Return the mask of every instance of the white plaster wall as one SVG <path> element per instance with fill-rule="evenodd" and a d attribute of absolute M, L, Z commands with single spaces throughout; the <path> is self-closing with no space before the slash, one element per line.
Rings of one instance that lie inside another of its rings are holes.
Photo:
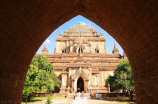
<path fill-rule="evenodd" d="M 62 52 L 61 48 L 65 48 L 66 45 L 64 41 L 56 41 L 56 52 L 54 53 L 62 53 Z"/>
<path fill-rule="evenodd" d="M 77 79 L 79 78 L 76 78 L 74 82 L 74 90 L 76 93 L 77 89 Z"/>
<path fill-rule="evenodd" d="M 95 42 L 94 43 L 94 52 L 95 54 L 95 50 L 98 45 L 99 49 L 99 53 L 105 53 L 106 52 L 105 48 L 105 44 L 104 43 L 106 42 L 102 41 L 97 41 Z"/>
<path fill-rule="evenodd" d="M 68 76 L 64 75 L 62 80 L 62 84 L 65 88 L 67 84 L 67 77 Z"/>

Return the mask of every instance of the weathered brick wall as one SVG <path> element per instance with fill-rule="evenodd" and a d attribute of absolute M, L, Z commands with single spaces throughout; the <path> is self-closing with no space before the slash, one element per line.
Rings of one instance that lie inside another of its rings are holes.
<path fill-rule="evenodd" d="M 157 10 L 158 4 L 157 0 L 136 0 L 138 1 L 130 0 L 94 0 L 96 1 L 88 0 L 50 0 L 30 0 L 32 1 L 24 0 L 1 0 L 0 3 L 0 63 L 0 103 L 8 102 L 6 103 L 12 102 L 12 104 L 18 103 L 17 101 L 21 100 L 21 96 L 26 73 L 29 65 L 33 57 L 37 50 L 43 42 L 49 35 L 53 31 L 65 22 L 77 15 L 81 15 L 89 19 L 94 22 L 100 26 L 116 39 L 125 51 L 131 64 L 133 71 L 134 78 L 137 97 L 137 104 L 147 104 L 151 103 L 154 104 L 158 103 L 158 79 L 158 46 L 158 8 Z"/>

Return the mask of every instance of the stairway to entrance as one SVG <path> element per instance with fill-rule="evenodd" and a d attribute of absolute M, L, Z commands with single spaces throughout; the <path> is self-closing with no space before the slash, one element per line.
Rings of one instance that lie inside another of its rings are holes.
<path fill-rule="evenodd" d="M 69 98 L 73 98 L 74 93 L 73 95 L 73 93 L 69 93 L 67 97 Z M 90 93 L 84 93 L 84 97 L 90 98 L 88 97 L 90 97 Z M 78 98 L 78 94 L 77 92 L 77 96 Z"/>

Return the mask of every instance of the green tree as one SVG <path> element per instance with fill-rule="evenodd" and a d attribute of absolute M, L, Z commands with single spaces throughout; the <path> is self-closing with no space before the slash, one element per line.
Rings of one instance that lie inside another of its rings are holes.
<path fill-rule="evenodd" d="M 52 96 L 50 94 L 48 97 L 47 95 L 47 100 L 46 104 L 52 104 L 52 100 L 51 102 Z"/>
<path fill-rule="evenodd" d="M 127 60 L 122 60 L 119 65 L 118 65 L 116 70 L 114 72 L 114 76 L 109 76 L 106 81 L 107 86 L 109 83 L 112 91 L 116 91 L 116 92 L 120 90 L 120 89 L 127 90 L 129 93 L 130 100 L 134 100 L 133 99 L 132 93 L 134 92 L 134 84 L 132 72 L 129 61 L 126 59 Z"/>
<path fill-rule="evenodd" d="M 26 79 L 24 85 L 23 94 L 23 98 L 26 99 L 26 102 L 31 99 L 30 98 L 31 93 L 36 93 L 34 92 L 40 91 L 38 87 L 37 87 L 39 83 L 38 84 L 37 77 L 39 73 L 39 71 L 38 71 L 36 66 L 31 65 L 30 64 L 29 69 L 26 75 Z"/>
<path fill-rule="evenodd" d="M 43 91 L 41 92 L 46 92 L 51 94 L 52 91 L 52 89 L 53 91 L 55 86 L 60 87 L 60 81 L 56 75 L 53 70 L 54 70 L 53 64 L 49 63 L 47 57 L 45 57 L 45 56 L 41 54 L 42 55 L 35 56 L 32 61 L 29 67 L 28 71 L 26 75 L 26 78 L 23 91 L 23 98 L 27 99 L 26 100 L 26 102 L 30 100 L 30 95 L 33 93 L 39 92 Z"/>

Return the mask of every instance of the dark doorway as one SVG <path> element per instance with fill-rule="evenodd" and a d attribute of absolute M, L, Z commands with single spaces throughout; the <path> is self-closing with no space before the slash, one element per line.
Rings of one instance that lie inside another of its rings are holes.
<path fill-rule="evenodd" d="M 79 48 L 78 51 L 79 54 L 83 53 L 82 48 Z"/>
<path fill-rule="evenodd" d="M 82 78 L 80 77 L 79 76 L 77 83 L 77 92 L 79 92 L 80 90 L 80 92 L 84 91 L 84 83 Z"/>

